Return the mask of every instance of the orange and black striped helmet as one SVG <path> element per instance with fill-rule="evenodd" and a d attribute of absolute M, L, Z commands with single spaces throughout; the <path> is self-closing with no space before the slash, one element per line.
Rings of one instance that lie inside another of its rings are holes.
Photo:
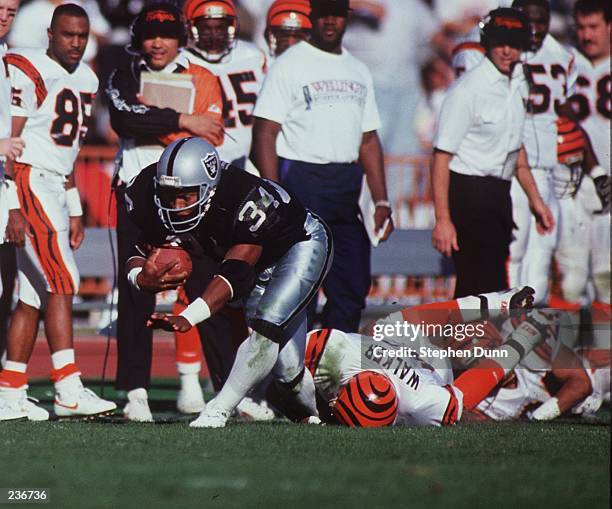
<path fill-rule="evenodd" d="M 312 29 L 312 24 L 309 17 L 310 13 L 310 4 L 308 0 L 276 0 L 270 7 L 267 14 L 267 28 L 300 29 Z"/>
<path fill-rule="evenodd" d="M 286 50 L 289 46 L 309 37 L 312 26 L 310 18 L 310 2 L 307 0 L 276 0 L 270 7 L 267 14 L 267 18 L 266 29 L 264 35 L 270 50 L 270 56 L 278 56 Z M 293 39 L 288 40 L 289 36 Z"/>
<path fill-rule="evenodd" d="M 392 425 L 397 417 L 398 409 L 398 398 L 393 384 L 385 375 L 372 371 L 363 371 L 350 379 L 348 383 L 341 387 L 332 410 L 341 424 L 352 427 L 379 427 Z"/>
<path fill-rule="evenodd" d="M 239 30 L 237 9 L 234 0 L 187 0 L 183 6 L 183 13 L 186 21 L 189 34 L 192 41 L 200 51 L 202 57 L 209 62 L 214 63 L 220 62 L 235 47 Z M 223 40 L 220 41 L 211 35 L 201 34 L 198 28 L 198 23 L 200 19 L 207 20 L 225 20 L 227 25 L 225 29 L 226 33 Z"/>

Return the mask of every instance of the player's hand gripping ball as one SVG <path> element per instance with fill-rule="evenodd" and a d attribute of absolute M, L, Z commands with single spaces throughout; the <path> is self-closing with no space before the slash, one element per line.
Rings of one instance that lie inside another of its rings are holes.
<path fill-rule="evenodd" d="M 161 268 L 173 262 L 177 263 L 165 274 L 169 276 L 175 276 L 186 273 L 185 279 L 188 279 L 192 271 L 192 261 L 188 252 L 178 245 L 171 244 L 167 244 L 152 251 L 150 258 L 154 257 L 157 250 L 157 255 L 155 259 L 155 265 L 157 268 Z"/>

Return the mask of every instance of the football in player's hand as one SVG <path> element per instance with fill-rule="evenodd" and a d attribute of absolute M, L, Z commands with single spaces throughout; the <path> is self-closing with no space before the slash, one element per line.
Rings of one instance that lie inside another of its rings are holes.
<path fill-rule="evenodd" d="M 158 252 L 155 262 L 156 267 L 162 267 L 173 261 L 179 261 L 167 274 L 173 276 L 186 272 L 188 278 L 192 271 L 192 261 L 188 252 L 181 247 L 176 245 L 170 245 L 169 244 L 157 248 Z M 154 256 L 155 251 L 152 252 L 151 256 Z"/>

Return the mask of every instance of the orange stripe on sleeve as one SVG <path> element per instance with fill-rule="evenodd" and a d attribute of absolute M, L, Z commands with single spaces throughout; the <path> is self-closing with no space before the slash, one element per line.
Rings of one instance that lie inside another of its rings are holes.
<path fill-rule="evenodd" d="M 331 329 L 323 329 L 319 331 L 311 333 L 308 339 L 308 343 L 304 359 L 305 365 L 314 377 L 315 372 L 317 368 L 331 333 Z"/>
<path fill-rule="evenodd" d="M 20 55 L 8 53 L 5 57 L 5 60 L 8 65 L 12 65 L 21 71 L 32 80 L 35 86 L 35 91 L 37 99 L 37 105 L 40 107 L 47 95 L 47 90 L 43 79 L 40 73 L 28 59 Z"/>

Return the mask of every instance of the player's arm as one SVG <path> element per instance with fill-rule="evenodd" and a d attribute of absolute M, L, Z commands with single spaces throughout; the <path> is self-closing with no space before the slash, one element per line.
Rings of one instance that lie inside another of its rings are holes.
<path fill-rule="evenodd" d="M 432 167 L 432 172 L 431 179 L 436 222 L 432 234 L 432 243 L 433 247 L 446 256 L 450 256 L 453 250 L 458 251 L 459 249 L 456 231 L 451 219 L 449 205 L 449 191 L 450 173 L 449 164 L 454 154 L 438 149 L 434 149 Z"/>
<path fill-rule="evenodd" d="M 255 273 L 253 268 L 261 256 L 262 246 L 251 244 L 240 244 L 233 247 L 227 252 L 218 272 L 206 288 L 200 298 L 196 299 L 183 311 L 177 316 L 154 312 L 147 324 L 150 327 L 172 331 L 185 332 L 195 325 L 207 319 L 222 308 L 232 300 L 244 297 L 249 293 L 253 285 Z"/>
<path fill-rule="evenodd" d="M 13 160 L 6 160 L 5 173 L 10 182 L 9 201 L 9 216 L 5 236 L 6 241 L 15 244 L 20 247 L 24 245 L 25 241 L 25 233 L 27 224 L 21 212 L 15 184 L 11 180 L 15 177 L 14 173 Z M 11 136 L 16 138 L 20 137 L 22 133 L 28 117 L 16 116 L 12 116 Z"/>
<path fill-rule="evenodd" d="M 517 162 L 516 177 L 518 181 L 528 198 L 530 208 L 536 219 L 536 228 L 540 234 L 549 233 L 553 230 L 555 222 L 552 214 L 550 210 L 543 200 L 539 192 L 536 184 L 533 178 L 529 165 L 526 151 L 523 145 L 521 146 Z"/>
<path fill-rule="evenodd" d="M 274 121 L 258 117 L 254 117 L 253 134 L 253 138 L 250 156 L 250 159 L 259 171 L 261 176 L 264 178 L 278 182 L 279 181 L 278 168 L 278 157 L 276 151 L 276 141 L 281 128 L 281 124 Z"/>
<path fill-rule="evenodd" d="M 75 174 L 74 170 L 69 176 L 65 185 L 66 191 L 66 204 L 69 212 L 70 222 L 69 231 L 70 229 L 70 247 L 74 250 L 78 249 L 81 245 L 84 238 L 84 228 L 82 220 L 83 213 L 80 196 L 76 184 Z"/>
<path fill-rule="evenodd" d="M 437 127 L 433 142 L 434 150 L 431 171 L 432 190 L 436 222 L 432 234 L 432 246 L 446 256 L 450 256 L 453 250 L 457 251 L 461 248 L 458 244 L 456 231 L 450 215 L 449 202 L 450 164 L 453 157 L 459 150 L 461 143 L 478 117 L 473 94 L 463 86 L 461 82 L 457 82 L 457 86 L 449 90 L 441 109 Z"/>
<path fill-rule="evenodd" d="M 555 418 L 569 410 L 589 396 L 592 392 L 592 386 L 589 377 L 576 354 L 568 348 L 562 345 L 552 364 L 552 369 L 551 374 L 561 383 L 561 387 L 554 396 L 542 404 L 535 410 L 531 413 L 530 417 L 535 420 L 549 420 Z"/>
<path fill-rule="evenodd" d="M 363 132 L 359 153 L 359 161 L 363 167 L 375 206 L 374 220 L 375 232 L 377 233 L 384 228 L 380 241 L 385 241 L 394 229 L 390 205 L 387 195 L 382 147 L 376 131 Z"/>
<path fill-rule="evenodd" d="M 160 137 L 160 141 L 166 146 L 177 139 L 189 136 L 198 136 L 205 139 L 215 146 L 220 146 L 224 139 L 224 125 L 222 115 L 222 96 L 218 79 L 211 73 L 202 67 L 194 76 L 196 93 L 194 110 L 194 114 L 180 114 L 179 119 L 179 125 L 182 130 Z"/>
<path fill-rule="evenodd" d="M 142 136 L 159 136 L 181 130 L 181 114 L 170 108 L 159 108 L 146 105 L 140 102 L 135 91 L 130 88 L 129 84 L 134 79 L 128 71 L 122 70 L 115 70 L 110 76 L 105 92 L 109 100 L 109 108 L 111 125 L 118 135 L 125 138 L 130 138 Z"/>

